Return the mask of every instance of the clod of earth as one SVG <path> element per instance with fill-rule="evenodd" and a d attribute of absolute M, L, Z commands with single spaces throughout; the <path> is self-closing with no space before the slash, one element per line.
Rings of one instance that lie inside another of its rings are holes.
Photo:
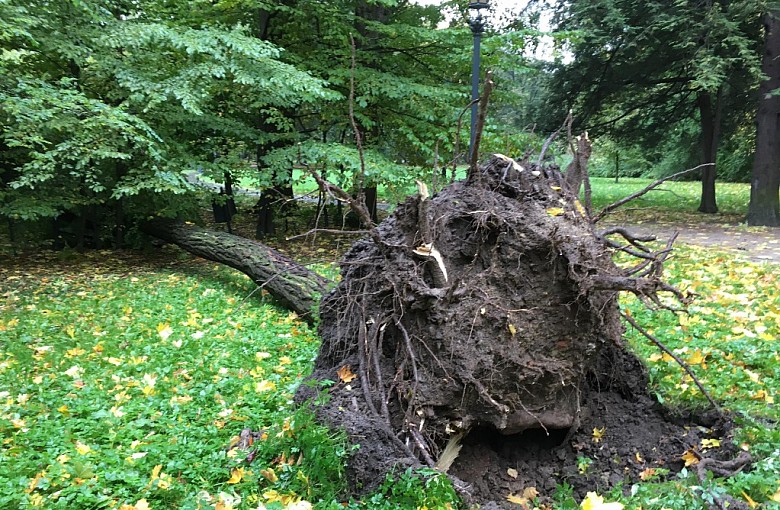
<path fill-rule="evenodd" d="M 504 498 L 531 486 L 549 495 L 557 484 L 567 481 L 579 493 L 604 488 L 659 467 L 676 471 L 684 465 L 681 455 L 705 439 L 725 433 L 722 423 L 686 428 L 667 420 L 667 413 L 648 396 L 645 368 L 623 343 L 617 294 L 625 289 L 657 303 L 657 292 L 673 290 L 660 280 L 660 264 L 668 251 L 642 259 L 632 274 L 614 264 L 611 249 L 618 245 L 599 233 L 557 169 L 525 167 L 498 154 L 465 181 L 450 186 L 429 199 L 424 191 L 406 201 L 367 238 L 354 244 L 341 262 L 342 280 L 320 303 L 322 345 L 311 379 L 338 381 L 316 408 L 319 418 L 332 426 L 344 428 L 360 449 L 349 462 L 350 483 L 364 491 L 376 487 L 392 469 L 429 466 L 448 471 L 467 500 L 511 507 Z M 296 398 L 301 402 L 315 398 L 318 384 L 302 384 Z M 594 461 L 583 468 L 578 458 Z M 353 374 L 349 381 L 338 374 Z"/>

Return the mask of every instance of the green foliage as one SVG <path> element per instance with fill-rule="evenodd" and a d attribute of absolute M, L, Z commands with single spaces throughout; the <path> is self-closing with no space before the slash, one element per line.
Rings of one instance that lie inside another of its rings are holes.
<path fill-rule="evenodd" d="M 262 137 L 250 117 L 260 109 L 288 108 L 306 102 L 323 102 L 335 97 L 321 81 L 280 60 L 281 49 L 255 37 L 243 25 L 227 28 L 216 23 L 200 27 L 189 27 L 180 20 L 157 18 L 149 3 L 53 2 L 23 2 L 3 0 L 0 38 L 3 54 L 0 64 L 7 71 L 0 79 L 0 124 L 2 128 L 0 163 L 0 215 L 21 220 L 55 216 L 67 210 L 81 214 L 85 207 L 94 205 L 124 208 L 128 215 L 139 219 L 152 214 L 176 215 L 188 210 L 195 190 L 184 181 L 183 173 L 199 168 L 216 169 L 219 173 L 236 166 L 236 157 Z"/>

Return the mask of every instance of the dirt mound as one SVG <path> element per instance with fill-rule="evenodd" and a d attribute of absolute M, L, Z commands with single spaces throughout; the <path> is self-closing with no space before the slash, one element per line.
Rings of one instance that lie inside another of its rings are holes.
<path fill-rule="evenodd" d="M 450 471 L 463 493 L 477 502 L 504 501 L 508 493 L 534 486 L 543 494 L 566 480 L 578 490 L 613 484 L 653 466 L 678 467 L 680 455 L 707 433 L 695 428 L 685 429 L 669 423 L 647 395 L 644 366 L 624 346 L 616 292 L 624 288 L 648 296 L 663 288 L 652 265 L 643 278 L 631 278 L 613 263 L 611 254 L 557 169 L 526 168 L 506 157 L 496 156 L 477 173 L 428 199 L 426 191 L 406 201 L 366 239 L 356 243 L 342 260 L 342 280 L 320 305 L 322 343 L 312 381 L 337 381 L 316 411 L 323 421 L 346 430 L 361 450 L 350 460 L 349 473 L 355 490 L 373 489 L 393 467 L 428 466 Z M 316 384 L 306 384 L 298 392 L 300 402 L 316 396 Z M 593 428 L 604 429 L 602 438 L 592 438 Z M 587 457 L 593 463 L 585 469 L 577 459 Z M 518 471 L 515 479 L 507 473 L 508 467 Z"/>

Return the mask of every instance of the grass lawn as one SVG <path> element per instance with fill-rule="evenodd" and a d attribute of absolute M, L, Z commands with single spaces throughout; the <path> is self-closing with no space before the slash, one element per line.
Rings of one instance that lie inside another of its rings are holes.
<path fill-rule="evenodd" d="M 291 395 L 312 366 L 319 343 L 314 333 L 294 316 L 269 302 L 246 277 L 224 267 L 183 256 L 177 249 L 168 249 L 154 257 L 107 252 L 42 254 L 17 262 L 3 260 L 0 269 L 0 508 L 113 508 L 121 510 L 200 509 L 335 509 L 456 508 L 448 480 L 429 471 L 395 474 L 378 492 L 359 501 L 345 502 L 339 495 L 345 484 L 344 459 L 352 453 L 342 435 L 314 423 L 309 413 L 294 408 Z M 732 412 L 739 427 L 732 440 L 756 459 L 751 469 L 728 480 L 714 479 L 702 484 L 695 476 L 695 466 L 666 480 L 662 469 L 646 481 L 602 495 L 609 501 L 620 501 L 633 510 L 690 510 L 706 508 L 706 499 L 725 491 L 754 508 L 780 508 L 780 416 L 776 400 L 780 398 L 780 275 L 777 266 L 752 264 L 709 250 L 681 247 L 668 262 L 668 277 L 677 285 L 700 295 L 686 315 L 647 311 L 629 295 L 622 306 L 691 365 L 713 396 Z M 629 329 L 626 337 L 648 364 L 653 390 L 661 402 L 699 408 L 706 403 L 693 383 L 672 360 Z M 640 207 L 666 219 L 680 218 L 681 209 L 696 209 L 698 188 L 694 182 L 663 186 L 675 192 L 652 192 Z M 650 180 L 624 179 L 617 185 L 609 179 L 594 179 L 595 203 L 602 206 L 644 186 Z M 720 185 L 720 206 L 731 215 L 745 210 L 747 185 Z M 551 504 L 538 502 L 539 509 L 580 509 L 562 486 Z M 252 445 L 244 449 L 239 435 L 246 430 L 254 432 Z M 333 266 L 319 268 L 333 276 Z"/>

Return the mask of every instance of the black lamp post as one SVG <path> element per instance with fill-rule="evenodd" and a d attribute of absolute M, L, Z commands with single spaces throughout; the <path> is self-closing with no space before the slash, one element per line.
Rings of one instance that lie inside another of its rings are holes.
<path fill-rule="evenodd" d="M 488 1 L 474 1 L 468 3 L 468 8 L 474 11 L 475 14 L 470 18 L 469 25 L 473 35 L 472 79 L 472 102 L 479 98 L 480 52 L 481 37 L 484 32 L 485 22 L 481 12 L 482 9 L 490 8 Z M 471 112 L 471 126 L 469 150 L 469 155 L 468 159 L 470 163 L 472 162 L 474 142 L 475 142 L 477 117 L 478 113 L 478 106 L 474 101 Z"/>

